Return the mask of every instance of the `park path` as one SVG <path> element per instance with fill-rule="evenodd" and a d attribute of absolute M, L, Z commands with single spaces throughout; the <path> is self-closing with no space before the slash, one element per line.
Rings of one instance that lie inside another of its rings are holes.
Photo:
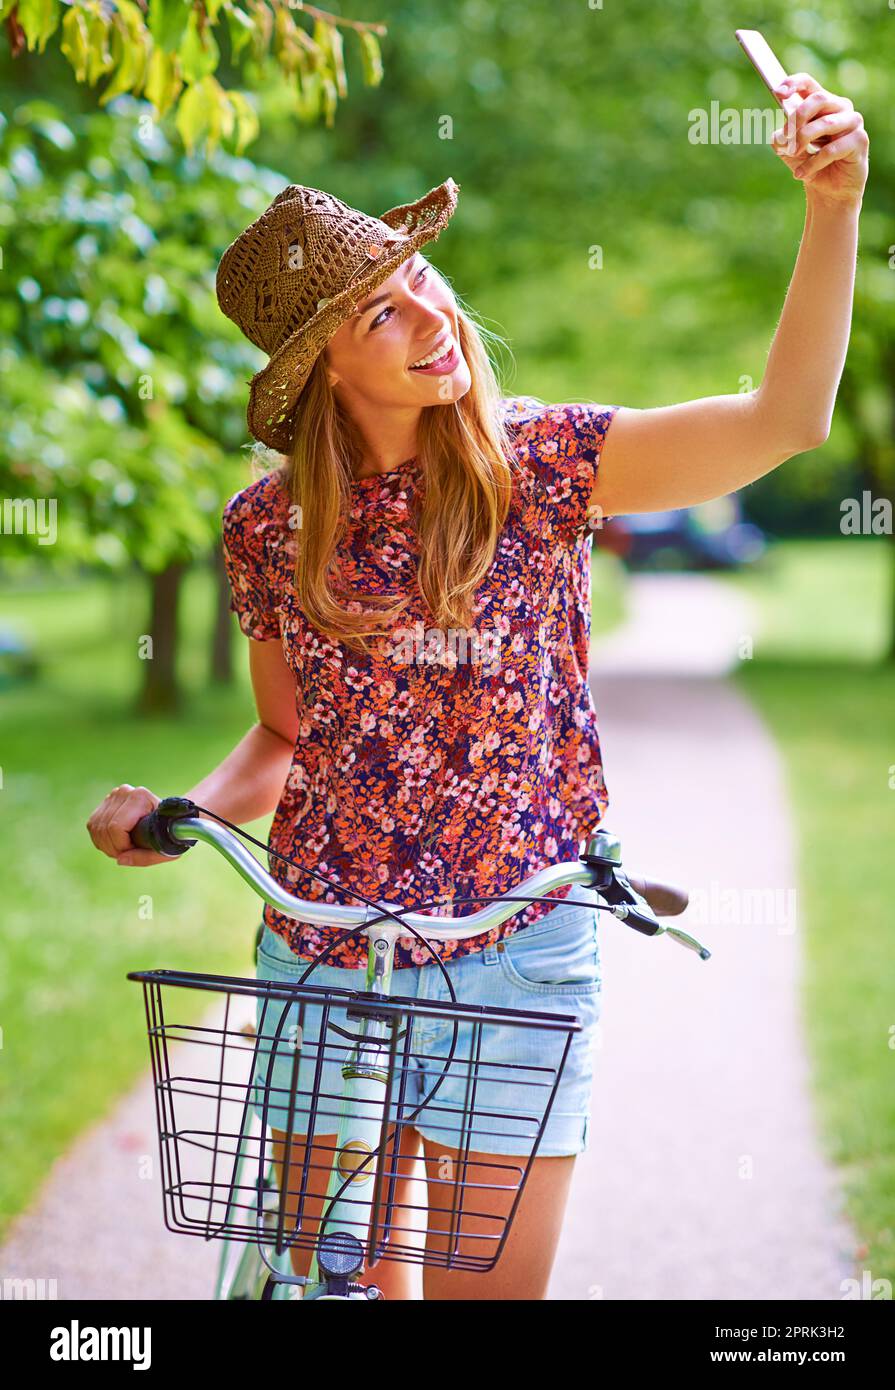
<path fill-rule="evenodd" d="M 699 575 L 636 578 L 629 622 L 594 652 L 590 679 L 599 716 L 610 803 L 605 825 L 621 838 L 625 864 L 650 876 L 680 882 L 690 889 L 691 905 L 681 923 L 714 953 L 705 963 L 666 937 L 651 941 L 606 918 L 601 933 L 604 985 L 589 1150 L 577 1163 L 571 1202 L 549 1292 L 554 1299 L 838 1299 L 841 1280 L 852 1275 L 857 1240 L 841 1213 L 835 1175 L 821 1156 L 809 1094 L 809 1074 L 799 1010 L 801 951 L 793 836 L 777 750 L 751 707 L 721 674 L 736 665 L 741 639 L 755 635 L 752 614 L 726 587 Z"/>
<path fill-rule="evenodd" d="M 664 938 L 649 941 L 610 920 L 601 930 L 604 988 L 589 1152 L 580 1158 L 550 1290 L 553 1299 L 837 1299 L 841 1280 L 851 1274 L 855 1237 L 840 1213 L 835 1178 L 818 1149 L 798 1007 L 801 943 L 794 903 L 793 845 L 777 753 L 760 721 L 721 674 L 733 664 L 741 637 L 752 635 L 751 613 L 729 590 L 703 576 L 643 576 L 632 581 L 629 623 L 596 650 L 592 675 L 612 804 L 606 825 L 621 837 L 627 866 L 687 884 L 694 901 L 683 923 L 714 951 L 707 963 Z M 147 1077 L 54 1166 L 36 1203 L 14 1226 L 0 1254 L 0 1277 L 55 1279 L 59 1298 L 209 1298 L 213 1287 L 216 1244 L 170 1234 L 162 1226 L 152 1089 Z"/>

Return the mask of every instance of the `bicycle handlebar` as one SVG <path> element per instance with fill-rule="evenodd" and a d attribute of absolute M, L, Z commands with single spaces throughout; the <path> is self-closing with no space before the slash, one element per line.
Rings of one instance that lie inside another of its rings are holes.
<path fill-rule="evenodd" d="M 217 822 L 200 816 L 197 805 L 185 798 L 169 797 L 136 823 L 130 833 L 133 846 L 172 857 L 181 855 L 200 840 L 216 849 L 255 890 L 262 899 L 284 915 L 324 927 L 361 928 L 392 913 L 402 913 L 401 922 L 433 940 L 463 940 L 498 927 L 519 909 L 515 898 L 507 894 L 469 915 L 457 918 L 403 910 L 398 904 L 380 903 L 380 912 L 368 905 L 355 907 L 305 899 L 290 894 L 266 871 L 235 835 Z M 642 879 L 630 880 L 622 872 L 619 842 L 604 830 L 590 836 L 582 857 L 540 870 L 513 889 L 515 896 L 543 897 L 559 887 L 575 884 L 596 889 L 614 915 L 639 932 L 650 936 L 666 933 L 707 960 L 711 953 L 681 930 L 663 927 L 657 915 L 677 915 L 687 906 L 687 894 L 679 888 Z M 403 927 L 391 922 L 387 928 L 399 935 Z"/>

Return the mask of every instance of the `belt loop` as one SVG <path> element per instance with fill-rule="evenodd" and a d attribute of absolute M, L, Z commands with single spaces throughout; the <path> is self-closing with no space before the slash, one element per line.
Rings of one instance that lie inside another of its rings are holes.
<path fill-rule="evenodd" d="M 498 964 L 498 953 L 497 946 L 492 944 L 485 947 L 481 953 L 483 965 L 490 966 Z"/>

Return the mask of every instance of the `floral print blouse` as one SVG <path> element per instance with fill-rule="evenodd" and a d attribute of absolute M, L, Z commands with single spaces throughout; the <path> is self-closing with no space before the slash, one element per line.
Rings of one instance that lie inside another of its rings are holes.
<path fill-rule="evenodd" d="M 579 403 L 551 405 L 520 395 L 501 400 L 514 444 L 516 467 L 511 505 L 490 571 L 475 594 L 475 626 L 439 634 L 415 582 L 417 549 L 408 514 L 413 491 L 423 485 L 416 459 L 389 473 L 354 480 L 348 529 L 336 552 L 339 575 L 363 592 L 407 592 L 411 601 L 391 632 L 373 638 L 369 658 L 325 637 L 298 609 L 294 588 L 295 532 L 282 470 L 269 472 L 232 497 L 223 511 L 223 543 L 234 611 L 244 634 L 257 640 L 280 640 L 295 682 L 299 728 L 290 770 L 270 829 L 270 847 L 378 901 L 461 918 L 480 909 L 480 901 L 448 906 L 455 899 L 507 892 L 542 867 L 579 856 L 582 841 L 602 819 L 607 803 L 596 717 L 588 683 L 592 533 L 587 512 L 603 442 L 618 407 Z M 472 940 L 432 944 L 443 960 L 481 950 L 547 913 L 569 890 L 567 886 L 519 911 L 501 926 Z M 265 905 L 264 920 L 301 958 L 315 958 L 340 931 L 298 922 Z M 358 905 L 358 901 L 271 856 L 270 872 L 289 892 L 307 898 Z M 349 968 L 366 965 L 366 942 L 358 937 L 339 944 L 327 962 Z M 432 963 L 428 951 L 409 934 L 397 940 L 395 968 Z"/>

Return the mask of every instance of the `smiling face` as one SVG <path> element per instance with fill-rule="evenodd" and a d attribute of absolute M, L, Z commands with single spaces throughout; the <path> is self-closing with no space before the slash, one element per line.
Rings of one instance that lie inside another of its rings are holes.
<path fill-rule="evenodd" d="M 449 287 L 419 251 L 402 264 L 387 280 L 360 301 L 360 311 L 341 325 L 323 351 L 335 396 L 353 413 L 367 416 L 370 406 L 395 407 L 405 410 L 456 401 L 470 389 L 471 373 L 460 349 L 456 301 Z M 414 368 L 423 359 L 428 359 L 426 366 Z"/>

